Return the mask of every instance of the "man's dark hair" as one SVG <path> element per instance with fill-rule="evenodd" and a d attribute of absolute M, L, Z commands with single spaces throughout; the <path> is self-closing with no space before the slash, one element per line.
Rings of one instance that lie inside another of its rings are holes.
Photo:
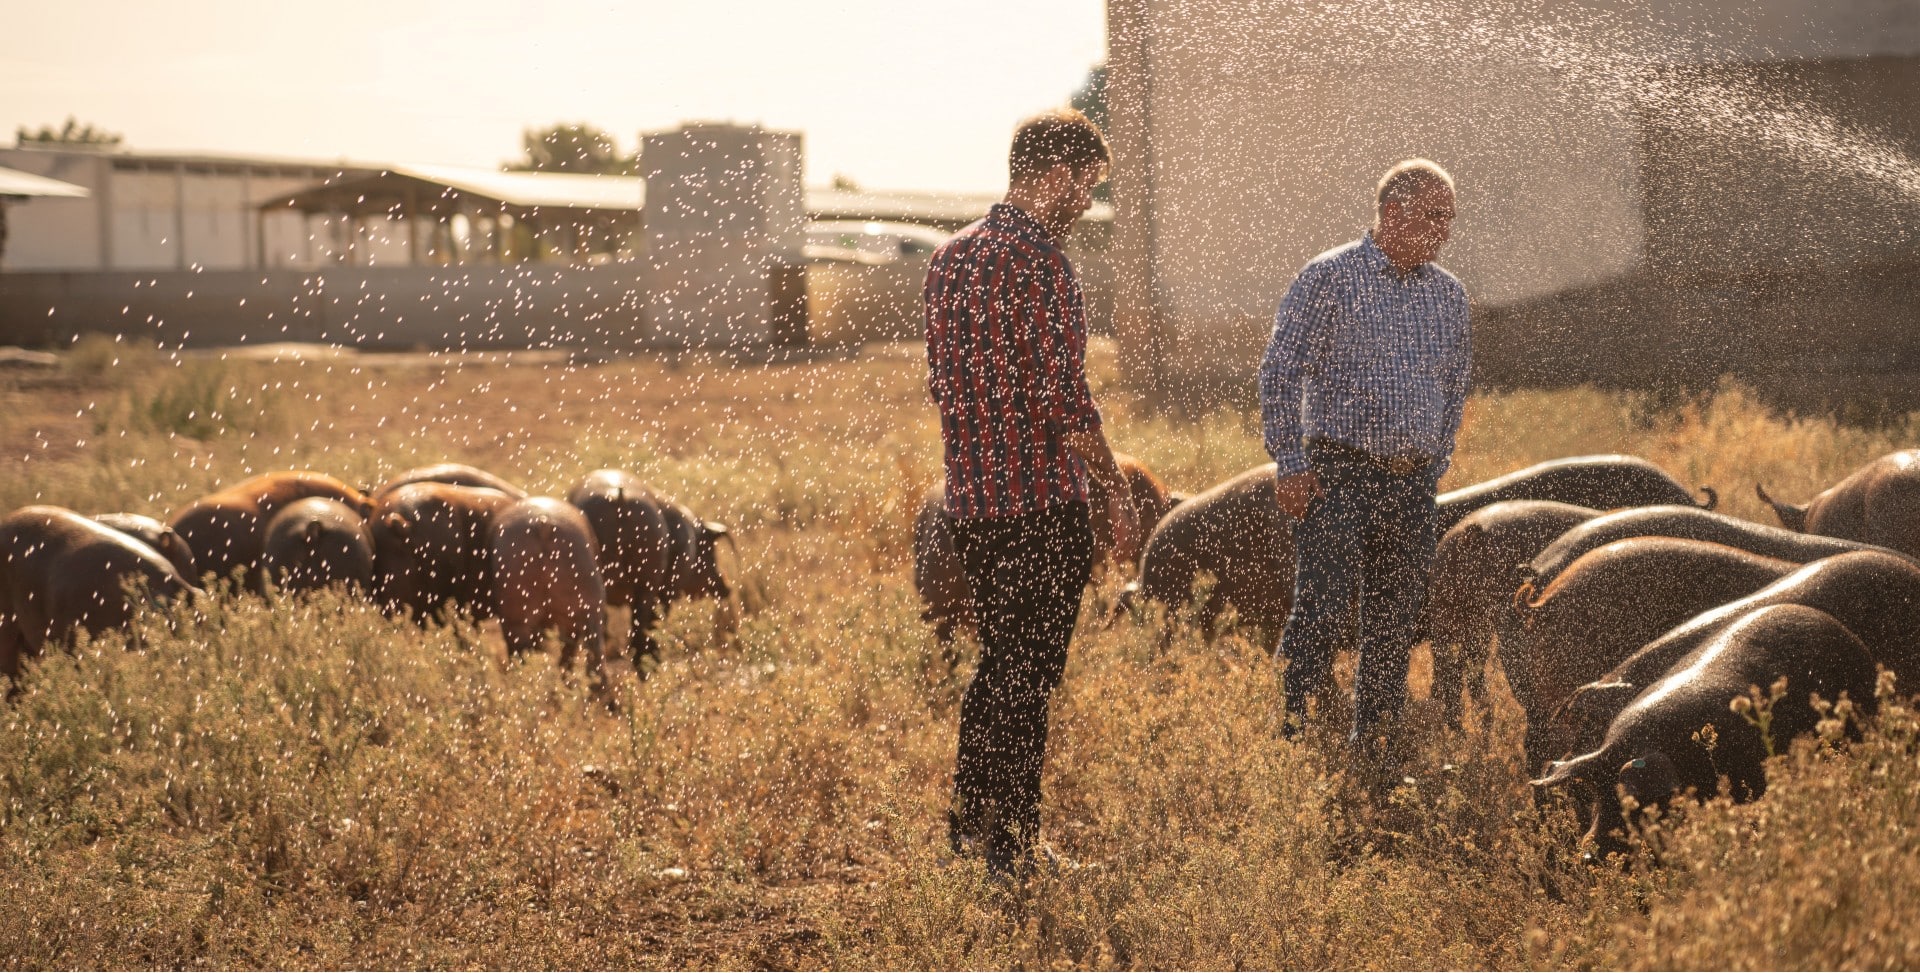
<path fill-rule="evenodd" d="M 1111 152 L 1101 131 L 1081 112 L 1070 108 L 1060 108 L 1037 115 L 1022 122 L 1016 130 L 1009 154 L 1009 172 L 1013 180 L 1040 175 L 1062 162 L 1077 171 L 1088 165 L 1109 166 L 1111 161 Z"/>

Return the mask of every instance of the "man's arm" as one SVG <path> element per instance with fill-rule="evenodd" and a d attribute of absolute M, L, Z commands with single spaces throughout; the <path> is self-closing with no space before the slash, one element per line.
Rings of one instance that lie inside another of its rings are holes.
<path fill-rule="evenodd" d="M 1445 440 L 1449 445 L 1455 443 L 1463 420 L 1464 406 L 1469 390 L 1472 364 L 1470 310 L 1463 292 L 1459 297 L 1459 326 L 1463 332 L 1459 344 L 1460 352 L 1456 361 L 1451 363 L 1446 411 L 1442 417 Z M 1432 472 L 1437 481 L 1450 465 L 1451 454 L 1450 450 Z"/>
<path fill-rule="evenodd" d="M 1065 443 L 1085 465 L 1089 474 L 1105 488 L 1108 498 L 1107 514 L 1114 530 L 1115 555 L 1126 561 L 1138 558 L 1141 530 L 1128 483 L 1117 465 L 1105 434 L 1101 415 L 1093 401 L 1085 372 L 1085 326 L 1083 305 L 1071 299 L 1071 290 L 1078 288 L 1062 259 L 1041 276 L 1045 282 L 1031 311 L 1036 317 L 1036 330 L 1048 367 L 1042 372 L 1042 384 L 1048 393 L 1050 418 L 1059 423 Z"/>
<path fill-rule="evenodd" d="M 1331 325 L 1331 309 L 1319 269 L 1310 265 L 1297 276 L 1277 311 L 1275 327 L 1262 360 L 1259 382 L 1264 447 L 1276 464 L 1276 502 L 1284 512 L 1296 520 L 1302 518 L 1311 499 L 1320 492 L 1320 484 L 1305 455 L 1301 414 L 1304 376 L 1308 368 L 1306 358 L 1315 343 L 1314 338 Z"/>
<path fill-rule="evenodd" d="M 1091 475 L 1103 485 L 1107 494 L 1107 513 L 1113 528 L 1115 557 L 1124 562 L 1138 561 L 1142 540 L 1138 512 L 1133 502 L 1129 485 L 1118 466 L 1102 428 L 1096 427 L 1089 430 L 1070 432 L 1065 437 L 1066 444 L 1083 462 Z"/>

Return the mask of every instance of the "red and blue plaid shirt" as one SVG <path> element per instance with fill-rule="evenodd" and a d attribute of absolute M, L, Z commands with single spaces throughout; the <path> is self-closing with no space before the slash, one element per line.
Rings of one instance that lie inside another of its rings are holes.
<path fill-rule="evenodd" d="M 1068 258 L 1041 224 L 1018 207 L 1002 203 L 935 251 L 924 289 L 929 391 L 940 412 L 945 455 L 947 511 L 956 518 L 1009 517 L 1087 498 L 1086 470 L 1065 442 L 1068 434 L 1102 428 L 1085 376 L 1086 323 L 1083 296 Z"/>

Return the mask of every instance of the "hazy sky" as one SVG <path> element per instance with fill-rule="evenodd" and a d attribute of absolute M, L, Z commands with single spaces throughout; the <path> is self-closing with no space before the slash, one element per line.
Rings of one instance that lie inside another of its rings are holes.
<path fill-rule="evenodd" d="M 197 150 L 490 166 L 519 155 L 522 128 L 580 120 L 606 128 L 629 151 L 640 133 L 691 119 L 755 122 L 805 132 L 809 182 L 844 173 L 871 187 L 997 191 L 1004 187 L 1005 142 L 1019 117 L 1065 101 L 1104 54 L 1104 0 L 693 0 L 583 3 L 512 0 L 332 0 L 324 5 L 224 0 L 174 4 L 119 0 L 63 0 L 15 5 L 6 15 L 8 36 L 0 61 L 0 135 L 9 146 L 16 126 L 58 125 L 67 115 L 125 135 L 129 147 L 145 150 Z"/>

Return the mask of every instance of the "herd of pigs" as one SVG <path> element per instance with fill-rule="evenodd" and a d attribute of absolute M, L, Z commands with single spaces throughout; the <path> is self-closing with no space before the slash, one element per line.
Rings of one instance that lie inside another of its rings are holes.
<path fill-rule="evenodd" d="M 1875 460 L 1801 507 L 1771 499 L 1784 528 L 1713 513 L 1716 495 L 1702 487 L 1703 500 L 1650 462 L 1629 456 L 1575 457 L 1537 465 L 1438 497 L 1442 535 L 1418 638 L 1432 649 L 1434 695 L 1452 726 L 1462 722 L 1465 695 L 1486 702 L 1484 678 L 1492 647 L 1526 720 L 1525 757 L 1543 787 L 1567 787 L 1591 813 L 1591 835 L 1604 846 L 1618 838 L 1624 793 L 1646 807 L 1684 790 L 1714 794 L 1723 776 L 1737 799 L 1762 793 L 1767 749 L 1816 730 L 1825 716 L 1811 699 L 1849 697 L 1859 713 L 1874 707 L 1882 668 L 1903 688 L 1920 683 L 1920 449 Z M 171 606 L 210 581 L 267 594 L 343 585 L 424 624 L 449 612 L 497 620 L 511 655 L 539 649 L 548 631 L 558 632 L 562 667 L 583 651 L 591 685 L 603 690 L 609 605 L 631 608 L 628 653 L 641 675 L 657 651 L 650 631 L 678 598 L 721 598 L 721 626 L 732 627 L 731 590 L 718 567 L 716 543 L 731 536 L 622 470 L 593 471 L 562 498 L 534 497 L 492 473 L 455 463 L 412 470 L 366 493 L 321 472 L 268 472 L 189 503 L 165 523 L 128 513 L 87 516 L 60 507 L 32 505 L 0 518 L 0 672 L 14 682 L 47 644 L 126 629 L 142 601 Z M 1227 610 L 1276 640 L 1290 607 L 1293 555 L 1289 525 L 1272 500 L 1273 465 L 1259 466 L 1190 498 L 1174 495 L 1137 461 L 1122 459 L 1137 510 L 1153 526 L 1140 552 L 1115 552 L 1103 496 L 1091 498 L 1098 551 L 1138 569 L 1116 613 L 1141 617 L 1148 601 L 1180 608 L 1211 630 Z M 914 583 L 940 642 L 973 625 L 970 598 L 938 487 L 927 495 L 914 524 Z M 1787 680 L 1764 725 L 1732 711 L 1733 700 Z"/>
<path fill-rule="evenodd" d="M 1442 530 L 1417 638 L 1432 648 L 1434 696 L 1453 727 L 1462 722 L 1464 693 L 1485 701 L 1484 673 L 1493 645 L 1512 694 L 1526 715 L 1525 761 L 1541 787 L 1566 788 L 1590 814 L 1591 837 L 1604 848 L 1617 847 L 1623 791 L 1647 807 L 1688 788 L 1710 796 L 1724 775 L 1737 799 L 1763 792 L 1765 757 L 1821 723 L 1812 694 L 1831 702 L 1845 693 L 1863 716 L 1876 704 L 1878 669 L 1890 671 L 1901 688 L 1920 683 L 1920 449 L 1877 459 L 1800 507 L 1780 502 L 1755 487 L 1785 525 L 1777 528 L 1713 512 L 1718 497 L 1707 487 L 1702 501 L 1654 464 L 1626 456 L 1578 457 L 1549 462 L 1439 496 Z M 1197 624 L 1213 628 L 1228 607 L 1275 644 L 1291 606 L 1293 555 L 1290 528 L 1273 499 L 1274 466 L 1259 466 L 1186 500 L 1174 496 L 1130 459 L 1122 464 L 1143 519 L 1159 515 L 1120 606 L 1125 611 L 1149 601 L 1186 609 Z M 916 522 L 915 582 L 939 635 L 973 623 L 936 490 Z M 1729 709 L 1733 700 L 1783 678 L 1789 689 L 1770 710 L 1766 731 Z M 1095 499 L 1096 539 L 1112 537 L 1100 520 L 1104 504 Z"/>
<path fill-rule="evenodd" d="M 682 597 L 731 597 L 717 564 L 716 543 L 731 536 L 723 524 L 702 520 L 623 470 L 588 473 L 563 499 L 534 496 L 494 474 L 457 463 L 410 470 L 367 493 L 327 474 L 305 471 L 265 473 L 193 501 L 164 523 L 134 514 L 83 515 L 61 507 L 24 506 L 0 520 L 0 674 L 17 679 L 23 661 L 83 628 L 94 635 L 127 627 L 140 598 L 169 605 L 210 579 L 258 592 L 294 593 L 338 585 L 365 594 L 384 608 L 426 622 L 450 611 L 498 621 L 510 655 L 539 648 L 549 630 L 558 633 L 563 668 L 581 651 L 595 688 L 603 688 L 608 606 L 631 607 L 629 649 L 637 670 L 657 650 L 650 632 L 668 604 Z"/>

